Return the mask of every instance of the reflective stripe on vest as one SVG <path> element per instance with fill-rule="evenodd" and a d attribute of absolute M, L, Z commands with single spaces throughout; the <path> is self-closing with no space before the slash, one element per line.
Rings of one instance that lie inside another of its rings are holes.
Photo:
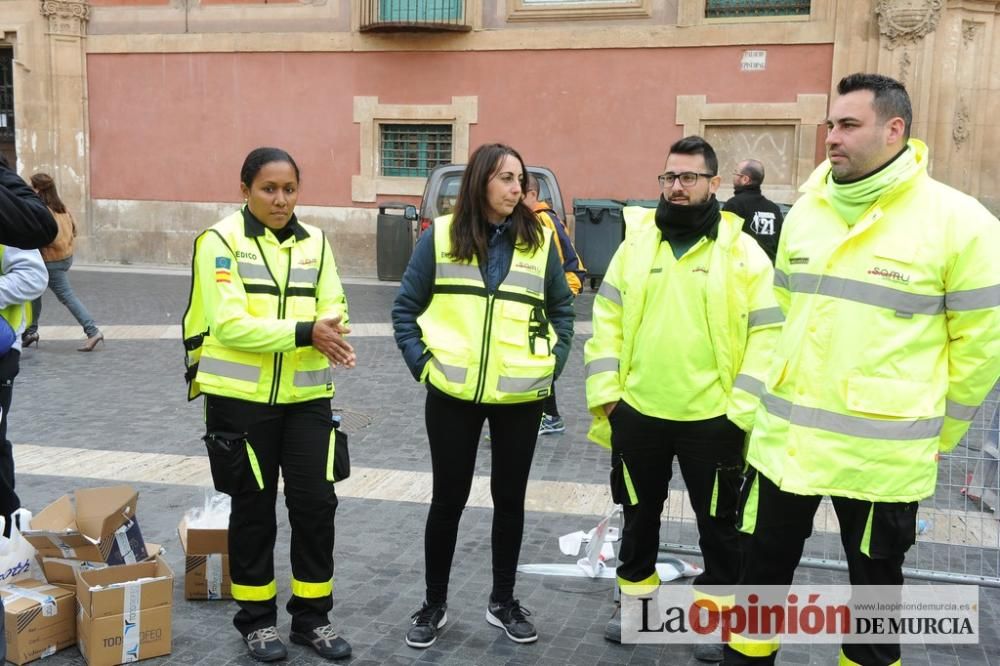
<path fill-rule="evenodd" d="M 547 320 L 544 297 L 545 274 L 552 235 L 548 229 L 543 229 L 543 246 L 531 254 L 515 247 L 509 272 L 493 294 L 488 293 L 476 258 L 467 263 L 456 262 L 450 255 L 451 216 L 444 216 L 434 222 L 435 276 L 432 301 L 418 319 L 424 342 L 432 354 L 428 369 L 427 381 L 446 394 L 460 399 L 488 403 L 517 403 L 541 399 L 550 394 L 555 361 L 552 351 L 556 342 L 555 330 Z"/>
<path fill-rule="evenodd" d="M 16 334 L 25 318 L 25 303 L 15 303 L 0 309 L 0 316 L 8 323 Z M 0 244 L 0 263 L 2 259 L 6 247 Z"/>

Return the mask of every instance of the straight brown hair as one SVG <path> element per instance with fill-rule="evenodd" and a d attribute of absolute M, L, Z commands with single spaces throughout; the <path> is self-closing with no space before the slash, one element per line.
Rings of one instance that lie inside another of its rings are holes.
<path fill-rule="evenodd" d="M 497 175 L 504 158 L 509 155 L 514 157 L 520 162 L 523 175 L 528 175 L 523 160 L 517 151 L 507 145 L 495 143 L 481 145 L 473 152 L 462 178 L 450 229 L 451 255 L 457 261 L 470 262 L 475 256 L 481 264 L 487 260 L 490 224 L 487 217 L 488 205 L 487 188 L 491 179 Z M 541 248 L 544 238 L 541 225 L 531 210 L 520 200 L 509 217 L 516 247 L 523 251 L 533 252 Z"/>

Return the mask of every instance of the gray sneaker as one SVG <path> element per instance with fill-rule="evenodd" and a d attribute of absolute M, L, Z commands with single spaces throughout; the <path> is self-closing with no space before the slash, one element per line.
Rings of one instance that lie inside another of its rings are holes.
<path fill-rule="evenodd" d="M 697 644 L 694 646 L 693 655 L 697 660 L 708 663 L 718 663 L 723 661 L 723 656 L 724 649 L 722 644 L 718 643 L 708 643 L 704 644 Z"/>
<path fill-rule="evenodd" d="M 338 635 L 330 624 L 318 627 L 306 632 L 291 631 L 290 636 L 291 642 L 308 646 L 315 650 L 320 656 L 326 659 L 339 659 L 348 657 L 351 653 L 351 646 L 347 641 Z"/>
<path fill-rule="evenodd" d="M 622 640 L 621 609 L 620 604 L 616 604 L 615 609 L 611 618 L 607 623 L 604 634 L 605 639 L 611 642 L 620 644 Z"/>
<path fill-rule="evenodd" d="M 243 637 L 247 645 L 249 653 L 253 659 L 263 662 L 268 662 L 282 660 L 287 656 L 287 648 L 281 640 L 275 626 L 271 626 L 252 631 Z"/>

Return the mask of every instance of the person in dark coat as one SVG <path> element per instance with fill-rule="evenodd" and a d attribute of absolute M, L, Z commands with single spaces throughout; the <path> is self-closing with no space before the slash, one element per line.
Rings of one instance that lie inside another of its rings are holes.
<path fill-rule="evenodd" d="M 723 210 L 732 212 L 744 219 L 743 231 L 755 239 L 774 264 L 783 220 L 782 213 L 778 205 L 762 195 L 761 188 L 765 175 L 763 163 L 754 159 L 748 159 L 739 163 L 737 170 L 733 175 L 734 196 L 724 203 Z"/>

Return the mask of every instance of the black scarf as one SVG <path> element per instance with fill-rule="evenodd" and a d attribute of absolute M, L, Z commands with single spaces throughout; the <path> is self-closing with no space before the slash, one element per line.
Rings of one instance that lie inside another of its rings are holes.
<path fill-rule="evenodd" d="M 655 215 L 655 223 L 660 230 L 664 240 L 669 242 L 694 243 L 704 236 L 714 239 L 716 237 L 718 224 L 721 218 L 719 206 L 714 193 L 702 204 L 683 205 L 671 203 L 661 194 L 660 200 Z"/>

